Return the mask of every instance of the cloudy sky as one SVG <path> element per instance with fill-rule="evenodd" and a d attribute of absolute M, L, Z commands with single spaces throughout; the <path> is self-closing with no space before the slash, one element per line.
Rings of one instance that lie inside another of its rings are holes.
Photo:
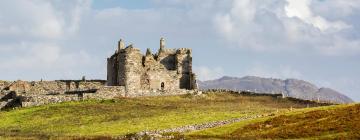
<path fill-rule="evenodd" d="M 217 78 L 225 75 L 242 77 L 248 75 L 277 78 L 292 78 L 301 79 L 314 83 L 320 87 L 330 87 L 339 91 L 360 102 L 360 0 L 207 0 L 104 0 L 100 1 L 80 0 L 65 1 L 59 0 L 48 1 L 42 0 L 1 0 L 0 5 L 0 78 L 4 80 L 31 80 L 78 79 L 84 75 L 88 78 L 97 79 L 106 79 L 106 58 L 114 52 L 119 39 L 123 38 L 127 44 L 132 43 L 144 52 L 147 47 L 155 51 L 159 46 L 159 37 L 165 37 L 168 48 L 175 48 L 188 47 L 193 49 L 194 67 L 201 81 Z"/>

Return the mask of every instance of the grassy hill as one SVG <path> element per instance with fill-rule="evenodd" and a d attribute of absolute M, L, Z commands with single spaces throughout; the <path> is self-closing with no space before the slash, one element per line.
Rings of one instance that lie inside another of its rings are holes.
<path fill-rule="evenodd" d="M 185 135 L 189 139 L 325 139 L 360 139 L 360 104 L 350 105 L 338 105 L 332 106 L 303 109 L 292 112 L 282 113 L 278 115 L 269 117 L 250 120 L 214 128 L 199 131 L 191 132 Z"/>
<path fill-rule="evenodd" d="M 245 115 L 253 115 L 287 111 L 291 108 L 302 108 L 310 106 L 289 100 L 267 96 L 246 96 L 227 93 L 210 93 L 199 96 L 189 95 L 173 96 L 151 97 L 129 98 L 121 98 L 112 100 L 100 101 L 91 100 L 79 102 L 71 102 L 28 108 L 22 108 L 4 112 L 0 112 L 0 138 L 30 138 L 37 139 L 42 138 L 47 139 L 52 137 L 63 138 L 115 138 L 119 136 L 137 132 L 144 130 L 153 130 L 171 128 L 187 125 L 203 123 L 213 121 L 224 120 L 241 117 Z"/>

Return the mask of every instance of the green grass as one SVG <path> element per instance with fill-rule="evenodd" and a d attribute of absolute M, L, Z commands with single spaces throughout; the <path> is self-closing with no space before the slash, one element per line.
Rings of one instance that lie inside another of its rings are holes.
<path fill-rule="evenodd" d="M 79 102 L 69 102 L 57 104 L 35 107 L 18 109 L 6 112 L 0 112 L 0 138 L 11 137 L 23 137 L 48 138 L 53 136 L 58 137 L 114 137 L 144 130 L 150 130 L 172 128 L 186 125 L 203 123 L 211 121 L 225 120 L 242 116 L 269 113 L 280 111 L 287 110 L 291 107 L 296 108 L 302 108 L 307 106 L 283 99 L 266 96 L 243 96 L 224 93 L 210 93 L 203 96 L 182 95 L 182 96 L 146 97 L 136 98 L 125 98 L 102 101 L 96 101 L 92 100 Z"/>
<path fill-rule="evenodd" d="M 350 105 L 337 105 L 331 106 L 301 109 L 295 111 L 283 113 L 273 116 L 244 121 L 219 127 L 198 131 L 191 132 L 186 134 L 186 137 L 190 139 L 202 139 L 206 138 L 217 139 L 337 139 L 341 138 L 346 139 L 360 139 L 360 104 L 352 104 Z"/>

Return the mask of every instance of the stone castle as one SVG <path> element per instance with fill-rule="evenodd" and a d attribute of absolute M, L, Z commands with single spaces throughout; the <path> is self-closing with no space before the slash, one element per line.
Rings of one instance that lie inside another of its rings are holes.
<path fill-rule="evenodd" d="M 87 99 L 111 99 L 119 97 L 157 96 L 168 95 L 195 94 L 202 93 L 197 88 L 196 77 L 192 70 L 192 62 L 191 49 L 184 48 L 178 49 L 171 49 L 165 48 L 165 41 L 162 37 L 160 41 L 160 48 L 156 54 L 152 54 L 148 48 L 145 55 L 141 54 L 139 49 L 135 48 L 131 45 L 126 46 L 121 39 L 118 43 L 118 48 L 115 53 L 111 57 L 107 59 L 107 80 L 86 80 L 84 76 L 81 80 L 29 81 L 0 81 L 0 110 L 18 107 L 25 107 L 69 101 L 77 101 Z"/>
<path fill-rule="evenodd" d="M 162 37 L 160 40 L 160 48 L 154 55 L 148 47 L 145 55 L 141 54 L 140 50 L 136 48 L 131 44 L 126 47 L 124 41 L 120 39 L 117 49 L 113 55 L 107 59 L 107 86 L 124 86 L 127 94 L 135 93 L 141 91 L 151 90 L 166 91 L 173 91 L 181 89 L 186 89 L 188 90 L 197 89 L 196 76 L 192 71 L 192 62 L 191 49 L 187 48 L 173 49 L 165 48 L 165 41 Z"/>

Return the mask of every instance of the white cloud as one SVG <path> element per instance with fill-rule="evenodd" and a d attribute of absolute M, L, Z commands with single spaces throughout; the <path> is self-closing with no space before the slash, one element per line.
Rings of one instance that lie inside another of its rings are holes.
<path fill-rule="evenodd" d="M 12 1 L 0 1 L 0 15 L 2 21 L 1 24 L 0 31 L 3 31 L 0 34 L 7 35 L 7 33 L 11 33 L 18 36 L 22 36 L 24 35 L 29 37 L 52 38 L 56 38 L 62 35 L 63 29 L 62 22 L 63 22 L 61 18 L 57 17 L 55 12 L 53 8 L 50 3 L 46 2 L 34 1 L 19 1 L 16 0 Z"/>
<path fill-rule="evenodd" d="M 20 57 L 16 56 L 9 56 L 7 60 L 1 59 L 0 62 L 1 64 L 0 68 L 5 69 L 19 69 L 17 70 L 25 69 L 23 70 L 30 69 L 39 69 L 37 70 L 46 69 L 53 69 L 55 70 L 64 66 L 70 66 L 72 67 L 77 65 L 77 61 L 85 64 L 84 62 L 90 62 L 90 58 L 88 54 L 82 51 L 78 52 L 66 53 L 61 49 L 61 47 L 51 43 L 35 43 L 23 42 L 19 44 L 12 44 L 8 46 L 0 46 L 1 48 L 5 48 L 3 53 L 7 53 L 14 54 L 11 52 L 16 52 L 22 55 Z"/>
<path fill-rule="evenodd" d="M 74 33 L 78 30 L 81 18 L 85 11 L 89 10 L 90 6 L 90 1 L 82 0 L 64 2 L 62 1 L 46 1 L 42 0 L 36 1 L 30 1 L 15 0 L 11 1 L 0 1 L 0 36 L 6 36 L 10 35 L 20 37 L 30 38 L 45 39 L 59 39 L 63 38 L 69 34 L 67 33 Z M 57 8 L 56 6 L 60 3 L 65 5 L 67 4 L 75 7 L 63 7 Z"/>
<path fill-rule="evenodd" d="M 74 7 L 70 13 L 70 17 L 71 17 L 68 30 L 69 33 L 72 34 L 76 33 L 79 30 L 82 17 L 87 13 L 90 12 L 91 8 L 91 1 L 89 0 L 78 0 Z"/>
<path fill-rule="evenodd" d="M 284 65 L 276 66 L 271 66 L 271 68 L 268 67 L 268 66 L 258 63 L 254 65 L 249 69 L 245 72 L 245 75 L 255 76 L 264 77 L 276 78 L 287 79 L 289 78 L 302 79 L 304 78 L 304 75 L 302 73 L 295 69 L 289 66 L 282 66 Z"/>
<path fill-rule="evenodd" d="M 204 66 L 194 66 L 194 70 L 197 75 L 197 78 L 203 81 L 207 80 L 211 80 L 219 78 L 223 76 L 224 76 L 224 71 L 222 67 L 216 67 L 212 68 Z"/>
<path fill-rule="evenodd" d="M 0 48 L 4 48 L 1 53 L 7 54 L 14 54 L 14 52 L 21 54 L 21 56 L 17 55 L 11 56 L 13 55 L 6 56 L 6 59 L 0 59 L 0 73 L 6 73 L 10 74 L 3 77 L 12 76 L 17 78 L 26 79 L 42 78 L 49 79 L 57 79 L 55 75 L 60 75 L 64 78 L 70 78 L 71 76 L 75 76 L 79 77 L 83 74 L 88 73 L 85 71 L 78 73 L 78 72 L 92 65 L 99 65 L 97 62 L 101 60 L 96 60 L 97 57 L 91 57 L 87 52 L 83 51 L 66 52 L 61 47 L 51 43 L 34 43 L 25 42 L 18 44 L 13 44 L 5 46 L 0 45 Z M 73 73 L 76 72 L 76 74 Z"/>
<path fill-rule="evenodd" d="M 332 30 L 330 29 L 332 29 L 336 31 L 340 30 L 351 27 L 345 23 L 341 21 L 339 21 L 331 22 L 320 16 L 318 16 L 314 15 L 314 14 L 310 8 L 311 0 L 287 0 L 288 4 L 285 7 L 286 15 L 291 18 L 294 17 L 296 17 L 300 19 L 305 22 L 305 23 L 310 24 L 318 28 L 322 31 Z"/>
<path fill-rule="evenodd" d="M 0 53 L 1 73 L 9 73 L 5 78 L 13 77 L 31 79 L 35 77 L 52 78 L 67 71 L 75 71 L 81 68 L 81 64 L 89 64 L 91 58 L 84 50 L 78 50 L 71 52 L 66 49 L 75 50 L 70 46 L 76 46 L 66 41 L 70 41 L 79 30 L 82 18 L 86 12 L 89 12 L 91 4 L 89 0 L 65 1 L 44 1 L 46 0 L 30 1 L 14 0 L 12 1 L 0 1 Z M 67 77 L 66 74 L 61 77 Z"/>
<path fill-rule="evenodd" d="M 300 52 L 304 50 L 312 50 L 319 54 L 326 55 L 348 55 L 359 54 L 360 52 L 357 39 L 351 38 L 345 33 L 351 33 L 354 26 L 342 20 L 345 17 L 331 17 L 328 15 L 319 15 L 325 12 L 319 12 L 315 13 L 313 9 L 314 9 L 325 4 L 334 4 L 328 2 L 319 4 L 309 0 L 274 0 L 270 1 L 250 0 L 238 0 L 232 1 L 232 6 L 230 9 L 220 12 L 214 16 L 214 26 L 220 37 L 229 44 L 225 46 L 231 46 L 243 48 L 249 48 L 258 51 L 265 51 L 269 52 L 274 51 L 288 52 L 295 51 Z M 349 4 L 343 4 L 343 7 L 349 7 Z M 337 51 L 333 51 L 335 47 Z M 333 11 L 338 9 L 332 9 Z M 326 18 L 332 18 L 330 20 Z"/>
<path fill-rule="evenodd" d="M 350 16 L 355 13 L 356 13 L 356 10 L 360 8 L 360 1 L 358 0 L 319 0 L 315 1 L 312 1 L 313 6 L 312 11 L 313 9 L 314 13 L 324 16 L 328 18 L 340 18 Z M 336 12 L 333 11 L 336 10 Z"/>

